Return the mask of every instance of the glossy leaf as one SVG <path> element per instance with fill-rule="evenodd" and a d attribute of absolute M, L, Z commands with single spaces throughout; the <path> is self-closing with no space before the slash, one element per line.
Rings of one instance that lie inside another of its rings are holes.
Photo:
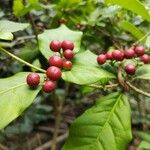
<path fill-rule="evenodd" d="M 22 30 L 26 29 L 25 28 L 29 27 L 29 24 L 27 23 L 20 23 L 14 22 L 7 20 L 3 20 L 1 21 L 0 22 L 0 32 L 16 32 Z"/>
<path fill-rule="evenodd" d="M 73 31 L 68 28 L 64 25 L 62 25 L 58 28 L 49 30 L 45 30 L 43 34 L 38 35 L 40 50 L 43 55 L 48 59 L 49 59 L 49 58 L 53 53 L 49 48 L 49 43 L 53 40 L 59 40 L 61 41 L 66 40 L 70 40 L 74 42 L 75 46 L 74 52 L 78 52 L 80 48 L 80 43 L 82 35 L 82 32 L 78 31 Z"/>
<path fill-rule="evenodd" d="M 113 78 L 115 78 L 116 77 L 112 74 L 103 69 L 102 68 L 101 66 L 97 64 L 96 58 L 97 56 L 91 52 L 87 50 L 87 51 L 80 53 L 76 54 L 73 60 L 73 68 L 69 71 L 63 71 L 63 73 L 62 78 L 66 81 L 71 82 L 82 85 L 85 84 L 90 84 L 98 81 L 109 80 Z"/>
<path fill-rule="evenodd" d="M 146 65 L 144 65 L 138 68 L 136 72 L 135 79 L 145 79 L 150 80 L 150 65 L 148 64 Z"/>
<path fill-rule="evenodd" d="M 133 24 L 129 22 L 124 20 L 125 21 L 122 21 L 119 23 L 120 27 L 124 29 L 124 30 L 129 32 L 135 37 L 138 39 L 142 38 L 144 35 L 144 33 L 134 25 Z"/>
<path fill-rule="evenodd" d="M 142 3 L 138 0 L 105 0 L 106 4 L 116 4 L 121 6 L 129 10 L 130 10 L 135 13 L 141 16 L 146 20 L 150 22 L 150 15 L 148 10 L 146 10 L 146 9 Z"/>
<path fill-rule="evenodd" d="M 13 38 L 13 34 L 10 32 L 0 32 L 0 39 L 5 40 L 12 40 Z"/>
<path fill-rule="evenodd" d="M 75 120 L 72 124 L 69 132 L 69 136 L 67 141 L 62 149 L 63 150 L 116 150 L 125 150 L 127 145 L 130 141 L 132 139 L 131 126 L 131 119 L 130 108 L 128 100 L 126 96 L 122 94 L 118 93 L 113 93 L 105 97 L 98 99 L 97 103 L 93 107 L 88 110 Z"/>
<path fill-rule="evenodd" d="M 28 73 L 22 72 L 8 78 L 0 79 L 0 119 L 1 117 L 0 125 L 0 129 L 4 128 L 6 126 L 12 121 L 16 118 L 28 107 L 29 107 L 38 93 L 40 91 L 41 87 L 39 87 L 35 89 L 30 89 L 26 83 L 26 77 Z M 41 80 L 44 79 L 44 76 L 45 75 L 41 74 Z"/>

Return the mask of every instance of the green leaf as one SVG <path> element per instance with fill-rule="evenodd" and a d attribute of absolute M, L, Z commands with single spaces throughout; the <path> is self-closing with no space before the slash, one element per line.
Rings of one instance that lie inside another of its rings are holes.
<path fill-rule="evenodd" d="M 146 141 L 142 141 L 138 147 L 137 150 L 149 150 L 150 148 L 150 143 Z"/>
<path fill-rule="evenodd" d="M 37 67 L 42 68 L 41 64 L 39 60 L 40 59 L 35 59 L 32 64 Z M 36 69 L 32 68 L 31 69 L 33 72 L 38 71 Z"/>
<path fill-rule="evenodd" d="M 150 37 L 149 35 L 146 39 L 145 45 L 149 50 L 150 48 Z"/>
<path fill-rule="evenodd" d="M 48 59 L 49 59 L 49 58 L 53 53 L 54 52 L 50 51 L 49 46 L 50 41 L 54 40 L 58 40 L 62 41 L 66 39 L 66 40 L 70 40 L 74 42 L 75 46 L 74 52 L 78 52 L 80 48 L 80 43 L 82 35 L 82 32 L 78 31 L 73 31 L 68 28 L 64 25 L 62 25 L 58 28 L 49 30 L 45 30 L 43 34 L 38 35 L 40 50 L 43 55 Z"/>
<path fill-rule="evenodd" d="M 124 30 L 129 32 L 135 37 L 138 39 L 142 38 L 144 35 L 144 33 L 134 25 L 131 23 L 127 21 L 124 20 L 119 23 L 120 27 L 124 29 Z"/>
<path fill-rule="evenodd" d="M 28 3 L 32 4 L 35 3 L 39 3 L 39 0 L 28 0 Z"/>
<path fill-rule="evenodd" d="M 0 21 L 0 32 L 16 32 L 22 30 L 23 30 L 29 26 L 29 24 L 27 23 L 20 23 L 14 22 L 7 20 L 4 20 Z"/>
<path fill-rule="evenodd" d="M 69 8 L 70 8 L 74 7 L 83 1 L 81 0 L 70 0 L 72 1 L 64 0 L 60 0 L 58 4 L 59 7 L 63 7 L 64 9 Z"/>
<path fill-rule="evenodd" d="M 63 73 L 62 78 L 66 81 L 71 82 L 82 85 L 86 84 L 90 84 L 98 81 L 109 80 L 116 77 L 114 75 L 101 68 L 102 67 L 98 65 L 96 60 L 97 56 L 91 52 L 87 50 L 87 51 L 80 53 L 79 53 L 74 56 L 73 63 L 73 68 L 69 71 L 63 71 Z"/>
<path fill-rule="evenodd" d="M 150 80 L 150 65 L 148 64 L 146 65 L 144 65 L 138 68 L 136 72 L 135 78 L 133 79 L 143 79 Z"/>
<path fill-rule="evenodd" d="M 139 131 L 138 133 L 137 131 L 137 134 L 141 139 L 150 143 L 150 133 L 146 133 L 146 132 Z"/>
<path fill-rule="evenodd" d="M 8 78 L 0 79 L 0 119 L 1 117 L 0 125 L 0 129 L 4 128 L 6 126 L 12 121 L 16 118 L 28 107 L 29 107 L 38 93 L 40 91 L 41 87 L 39 87 L 35 89 L 30 89 L 26 83 L 26 77 L 28 73 L 22 72 Z M 39 75 L 44 79 L 44 75 L 43 74 Z"/>
<path fill-rule="evenodd" d="M 10 32 L 0 32 L 0 39 L 5 40 L 12 40 L 13 38 L 13 34 Z"/>
<path fill-rule="evenodd" d="M 24 5 L 22 0 L 14 0 L 13 7 L 13 11 L 14 15 L 19 16 L 23 16 L 29 12 L 34 9 L 39 10 L 43 9 L 42 4 L 41 6 L 38 0 L 28 0 L 26 7 L 25 5 Z"/>
<path fill-rule="evenodd" d="M 113 93 L 105 97 L 98 99 L 96 105 L 89 109 L 72 123 L 69 133 L 69 137 L 62 150 L 114 150 L 125 150 L 127 145 L 130 141 L 132 139 L 131 126 L 131 115 L 129 103 L 127 98 L 125 95 L 118 93 Z"/>
<path fill-rule="evenodd" d="M 22 0 L 14 0 L 13 3 L 13 12 L 15 16 L 20 16 L 22 14 L 20 14 L 23 9 L 25 8 Z"/>
<path fill-rule="evenodd" d="M 146 10 L 146 9 L 142 3 L 138 0 L 105 0 L 105 3 L 108 4 L 116 4 L 121 6 L 129 10 L 130 10 L 135 13 L 141 16 L 146 20 L 150 22 L 150 15 L 148 10 Z"/>

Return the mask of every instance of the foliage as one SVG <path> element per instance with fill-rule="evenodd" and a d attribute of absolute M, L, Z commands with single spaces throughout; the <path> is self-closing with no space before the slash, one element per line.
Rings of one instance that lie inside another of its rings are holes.
<path fill-rule="evenodd" d="M 40 87 L 36 89 L 29 89 L 26 85 L 25 77 L 27 76 L 27 73 L 19 73 L 11 77 L 3 79 L 0 79 L 0 92 L 1 97 L 0 106 L 0 116 L 1 120 L 0 125 L 0 129 L 4 128 L 9 123 L 20 115 L 33 101 L 36 96 L 40 90 Z M 41 76 L 42 78 L 42 75 Z"/>
<path fill-rule="evenodd" d="M 109 61 L 104 65 L 98 65 L 96 58 L 98 53 L 104 53 L 118 49 L 123 50 L 131 47 L 136 44 L 142 44 L 146 49 L 146 51 L 149 55 L 150 43 L 149 29 L 150 15 L 149 13 L 150 5 L 149 1 L 129 0 L 60 0 L 53 1 L 41 0 L 13 0 L 13 4 L 11 7 L 13 13 L 4 9 L 4 14 L 0 9 L 0 52 L 2 52 L 0 56 L 0 69 L 1 73 L 0 86 L 0 116 L 1 120 L 0 125 L 0 129 L 6 128 L 6 134 L 13 130 L 13 134 L 18 134 L 20 129 L 24 133 L 32 132 L 34 126 L 50 118 L 60 119 L 58 116 L 52 117 L 53 113 L 48 117 L 47 114 L 40 112 L 50 112 L 52 107 L 50 101 L 44 101 L 48 99 L 56 101 L 56 105 L 54 111 L 57 116 L 60 100 L 64 101 L 66 105 L 78 107 L 79 103 L 84 109 L 84 106 L 91 107 L 73 122 L 69 131 L 69 136 L 62 149 L 65 150 L 85 150 L 91 149 L 96 150 L 106 149 L 119 150 L 126 149 L 132 137 L 131 125 L 135 125 L 138 131 L 140 126 L 149 128 L 149 122 L 148 118 L 149 108 L 148 98 L 140 94 L 148 96 L 150 75 L 150 64 L 138 64 L 138 59 L 125 60 L 125 64 L 131 63 L 137 65 L 137 70 L 134 76 L 127 75 L 124 71 L 120 80 L 119 71 L 119 67 L 120 62 L 113 61 Z M 39 93 L 44 80 L 45 75 L 43 74 L 48 67 L 48 61 L 49 57 L 55 54 L 49 50 L 49 43 L 53 40 L 70 40 L 74 42 L 75 46 L 75 57 L 72 59 L 73 67 L 70 71 L 62 70 L 62 78 L 58 83 L 58 88 L 55 93 L 51 94 Z M 34 89 L 28 87 L 25 81 L 27 74 L 32 71 L 35 72 L 43 72 L 40 74 L 42 81 L 39 86 Z M 141 142 L 137 149 L 147 149 L 149 146 L 149 134 L 138 133 L 138 137 L 140 137 Z M 21 123 L 17 121 L 8 126 L 8 124 L 22 114 L 34 101 L 34 103 L 25 114 Z M 35 106 L 38 92 L 43 101 Z M 130 106 L 132 110 L 133 123 L 131 121 L 131 115 Z M 7 55 L 11 56 L 14 60 L 10 59 Z M 1 48 L 6 46 L 8 50 Z M 129 82 L 131 86 L 126 87 Z M 141 101 L 144 103 L 141 107 Z M 129 87 L 133 90 L 128 90 Z"/>
<path fill-rule="evenodd" d="M 126 146 L 131 139 L 132 138 L 130 120 L 131 120 L 130 115 L 130 108 L 127 97 L 125 95 L 118 93 L 114 93 L 105 97 L 98 99 L 96 103 L 93 107 L 89 109 L 83 114 L 78 118 L 75 120 L 70 129 L 69 139 L 68 140 L 65 145 L 64 144 L 63 150 L 70 150 L 68 149 L 77 150 L 87 150 L 91 149 L 95 150 L 97 149 L 101 150 L 102 149 L 108 149 L 111 147 L 112 150 L 116 150 L 125 149 Z"/>

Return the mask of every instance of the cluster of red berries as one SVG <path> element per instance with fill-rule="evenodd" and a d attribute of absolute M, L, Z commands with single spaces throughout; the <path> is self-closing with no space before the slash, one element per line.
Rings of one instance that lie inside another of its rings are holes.
<path fill-rule="evenodd" d="M 107 60 L 111 60 L 122 61 L 125 59 L 131 59 L 137 57 L 139 57 L 142 62 L 146 64 L 149 63 L 150 63 L 150 56 L 147 54 L 145 54 L 145 50 L 143 46 L 135 46 L 135 47 L 128 49 L 124 50 L 126 51 L 115 50 L 111 52 L 107 52 L 106 54 L 100 54 L 97 58 L 97 62 L 100 64 L 104 64 Z M 136 66 L 132 64 L 128 64 L 125 66 L 125 70 L 127 74 L 134 75 L 136 71 Z"/>
<path fill-rule="evenodd" d="M 70 60 L 74 57 L 74 53 L 73 51 L 74 47 L 74 43 L 68 40 L 65 40 L 62 42 L 55 40 L 53 40 L 49 45 L 51 51 L 55 52 L 55 54 L 54 55 L 50 57 L 48 62 L 50 67 L 46 70 L 46 77 L 42 88 L 44 92 L 49 93 L 56 89 L 56 81 L 60 79 L 62 74 L 61 70 L 62 68 L 66 70 L 70 70 L 72 67 L 72 62 Z M 30 73 L 27 77 L 26 82 L 27 80 L 27 84 L 31 87 L 37 87 L 40 82 L 40 76 L 36 73 Z"/>

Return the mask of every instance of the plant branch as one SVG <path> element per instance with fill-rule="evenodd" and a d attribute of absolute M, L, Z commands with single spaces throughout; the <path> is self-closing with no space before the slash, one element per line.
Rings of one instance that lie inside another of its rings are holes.
<path fill-rule="evenodd" d="M 105 89 L 114 88 L 118 86 L 118 84 L 113 84 L 102 86 L 103 85 L 90 84 L 91 85 L 87 85 L 90 87 L 100 89 Z"/>
<path fill-rule="evenodd" d="M 51 147 L 52 147 L 52 145 L 53 141 L 49 141 L 47 142 L 35 149 L 36 150 L 45 150 Z M 56 144 L 57 143 L 64 140 L 68 137 L 68 132 L 64 134 L 59 136 L 56 140 Z"/>
<path fill-rule="evenodd" d="M 118 73 L 117 77 L 118 75 L 118 80 L 119 84 L 123 87 L 125 91 L 128 91 L 128 87 L 124 80 L 123 76 L 122 75 L 123 66 L 123 62 L 121 62 L 118 68 Z"/>
<path fill-rule="evenodd" d="M 1 47 L 0 46 L 0 50 L 6 54 L 17 60 L 22 63 L 26 65 L 39 71 L 43 73 L 47 72 L 46 71 L 29 63 L 25 61 L 13 54 L 9 52 Z"/>
<path fill-rule="evenodd" d="M 25 42 L 25 40 L 28 40 L 35 39 L 35 35 L 30 35 L 32 36 L 24 36 L 16 38 L 17 39 L 11 42 L 0 42 L 0 45 L 3 47 L 11 47 L 11 48 L 15 46 L 16 45 L 17 45 L 21 44 Z"/>
<path fill-rule="evenodd" d="M 28 16 L 29 16 L 30 23 L 32 26 L 32 28 L 36 38 L 37 43 L 38 41 L 38 32 L 34 21 L 31 13 L 29 12 Z"/>
<path fill-rule="evenodd" d="M 141 94 L 150 98 L 150 93 L 145 92 L 132 85 L 130 82 L 126 82 L 126 83 L 128 86 L 129 87 L 133 90 L 136 91 L 136 92 Z"/>
<path fill-rule="evenodd" d="M 54 93 L 53 92 L 54 96 L 54 108 L 56 111 L 55 121 L 55 125 L 53 134 L 53 138 L 52 142 L 53 140 L 51 150 L 56 150 L 57 141 L 57 137 L 59 133 L 59 130 L 61 122 L 61 114 L 63 109 L 64 99 L 65 98 L 60 98 Z"/>

